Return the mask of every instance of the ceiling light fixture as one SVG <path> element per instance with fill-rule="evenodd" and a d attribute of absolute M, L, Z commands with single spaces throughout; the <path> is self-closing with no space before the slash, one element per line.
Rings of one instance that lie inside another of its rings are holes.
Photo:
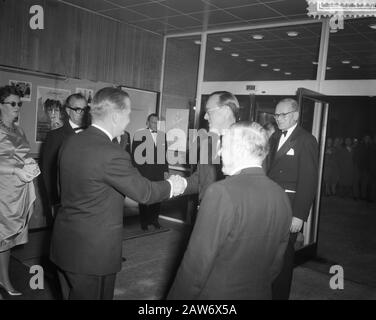
<path fill-rule="evenodd" d="M 295 31 L 291 31 L 287 32 L 287 35 L 290 37 L 295 37 L 299 35 L 299 33 Z"/>
<path fill-rule="evenodd" d="M 221 51 L 224 49 L 221 47 L 214 47 L 213 49 L 216 51 Z"/>
<path fill-rule="evenodd" d="M 337 33 L 338 31 L 338 29 L 330 29 L 330 33 Z"/>
<path fill-rule="evenodd" d="M 278 68 L 274 68 L 273 71 L 278 72 L 281 70 Z"/>
<path fill-rule="evenodd" d="M 318 62 L 314 61 L 311 63 L 314 65 L 318 65 Z"/>
<path fill-rule="evenodd" d="M 200 40 L 196 40 L 193 42 L 197 45 L 200 45 L 201 43 L 201 41 Z"/>
<path fill-rule="evenodd" d="M 342 62 L 341 60 L 342 64 L 349 64 L 352 62 L 348 60 L 342 60 Z"/>
<path fill-rule="evenodd" d="M 256 40 L 260 40 L 264 38 L 264 36 L 260 34 L 254 34 L 256 35 L 252 35 L 252 38 Z"/>
<path fill-rule="evenodd" d="M 235 57 L 239 57 L 239 54 L 237 53 L 231 53 L 231 56 Z"/>
<path fill-rule="evenodd" d="M 368 26 L 372 29 L 376 29 L 376 24 L 371 24 Z"/>
<path fill-rule="evenodd" d="M 352 68 L 355 69 L 360 69 L 360 66 L 356 65 L 353 65 Z"/>
<path fill-rule="evenodd" d="M 261 67 L 268 67 L 268 64 L 260 64 Z"/>
<path fill-rule="evenodd" d="M 293 73 L 289 72 L 285 72 L 284 74 L 287 75 L 291 75 Z"/>
<path fill-rule="evenodd" d="M 328 66 L 327 68 L 326 66 L 326 70 L 331 70 L 332 68 Z"/>
<path fill-rule="evenodd" d="M 224 42 L 231 42 L 232 40 L 232 39 L 228 37 L 224 37 L 220 39 Z"/>
<path fill-rule="evenodd" d="M 249 59 L 249 58 L 245 60 L 248 62 L 255 62 L 255 60 L 253 59 Z"/>

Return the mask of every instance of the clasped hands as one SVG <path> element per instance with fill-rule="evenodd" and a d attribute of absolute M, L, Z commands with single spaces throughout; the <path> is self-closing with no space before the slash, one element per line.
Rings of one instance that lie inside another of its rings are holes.
<path fill-rule="evenodd" d="M 186 180 L 182 177 L 178 175 L 171 175 L 167 180 L 170 182 L 172 190 L 172 196 L 178 196 L 184 193 L 185 190 L 187 186 L 187 184 Z"/>
<path fill-rule="evenodd" d="M 14 170 L 14 174 L 18 176 L 18 177 L 22 182 L 27 183 L 31 181 L 40 174 L 40 170 L 38 165 L 33 158 L 29 158 L 25 160 L 23 168 L 17 168 L 17 166 Z"/>

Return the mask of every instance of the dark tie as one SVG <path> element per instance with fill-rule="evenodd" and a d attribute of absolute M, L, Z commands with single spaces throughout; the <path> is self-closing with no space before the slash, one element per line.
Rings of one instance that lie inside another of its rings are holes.
<path fill-rule="evenodd" d="M 120 144 L 119 143 L 116 137 L 114 138 L 113 138 L 112 142 L 116 144 Z"/>
<path fill-rule="evenodd" d="M 286 129 L 285 131 L 282 131 L 283 136 L 286 137 L 287 133 Z"/>

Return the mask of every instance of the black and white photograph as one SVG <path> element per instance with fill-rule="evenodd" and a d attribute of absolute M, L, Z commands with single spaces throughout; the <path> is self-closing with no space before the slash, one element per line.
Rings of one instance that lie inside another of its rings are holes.
<path fill-rule="evenodd" d="M 9 80 L 9 85 L 15 86 L 22 94 L 21 102 L 22 101 L 31 101 L 32 87 L 32 83 L 30 82 L 13 80 Z"/>
<path fill-rule="evenodd" d="M 45 141 L 46 135 L 50 130 L 54 130 L 60 128 L 63 124 L 63 108 L 66 98 L 70 95 L 70 91 L 56 88 L 43 87 L 37 86 L 36 110 L 37 108 L 36 117 L 36 142 L 41 142 Z"/>
<path fill-rule="evenodd" d="M 127 300 L 125 309 L 129 317 L 178 319 L 194 314 L 231 317 L 251 314 L 252 307 L 246 301 L 376 300 L 376 0 L 42 0 L 0 0 L 0 300 L 71 300 Z M 296 313 L 295 307 L 289 306 L 289 313 Z"/>

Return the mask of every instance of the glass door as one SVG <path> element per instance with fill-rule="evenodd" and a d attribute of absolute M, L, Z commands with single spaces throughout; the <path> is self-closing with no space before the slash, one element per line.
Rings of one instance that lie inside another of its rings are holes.
<path fill-rule="evenodd" d="M 320 207 L 323 167 L 328 114 L 329 104 L 325 95 L 303 88 L 299 88 L 297 92 L 297 97 L 300 110 L 300 125 L 305 129 L 310 132 L 316 137 L 319 147 L 319 164 L 318 181 L 316 193 L 316 196 L 312 205 L 309 217 L 303 228 L 303 240 L 297 247 L 296 263 L 301 263 L 317 256 L 318 233 L 320 214 Z"/>

